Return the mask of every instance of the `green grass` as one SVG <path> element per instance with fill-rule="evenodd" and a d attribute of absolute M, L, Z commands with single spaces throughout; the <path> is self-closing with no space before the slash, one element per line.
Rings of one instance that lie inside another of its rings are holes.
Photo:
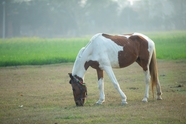
<path fill-rule="evenodd" d="M 18 38 L 6 39 L 4 40 L 0 39 L 0 66 L 6 66 L 27 65 L 35 65 L 52 64 L 56 63 L 73 62 L 75 59 L 77 54 L 81 47 L 85 46 L 89 41 L 91 37 L 85 38 L 78 38 L 54 39 L 32 38 Z M 148 36 L 155 42 L 156 46 L 157 58 L 160 59 L 166 59 L 170 60 L 175 59 L 186 59 L 186 31 L 175 31 L 173 32 L 162 32 L 144 33 Z"/>
<path fill-rule="evenodd" d="M 80 48 L 86 45 L 89 39 L 85 38 L 81 38 L 61 39 L 52 39 L 32 38 L 16 38 L 12 39 L 0 40 L 0 66 L 4 66 L 21 65 L 34 65 L 51 64 L 55 63 L 72 62 L 74 61 L 77 54 Z"/>
<path fill-rule="evenodd" d="M 176 60 L 181 59 L 186 59 L 186 31 L 176 31 L 172 32 L 165 32 L 151 33 L 147 34 L 155 43 L 156 47 L 157 57 L 159 59 Z"/>

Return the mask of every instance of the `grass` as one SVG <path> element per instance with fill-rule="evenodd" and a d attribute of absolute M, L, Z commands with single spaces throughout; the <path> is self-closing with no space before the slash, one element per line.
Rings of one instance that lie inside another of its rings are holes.
<path fill-rule="evenodd" d="M 128 97 L 128 105 L 124 106 L 120 106 L 121 99 L 118 93 L 110 82 L 109 78 L 105 74 L 105 87 L 106 101 L 100 106 L 94 106 L 95 102 L 98 100 L 99 96 L 97 85 L 96 71 L 90 67 L 86 73 L 85 80 L 88 90 L 88 95 L 87 102 L 84 107 L 76 107 L 73 99 L 72 90 L 69 82 L 69 78 L 67 73 L 71 71 L 73 64 L 69 63 L 50 65 L 28 66 L 6 67 L 0 67 L 0 74 L 0 121 L 2 124 L 11 123 L 17 124 L 28 123 L 49 123 L 54 124 L 69 123 L 74 124 L 85 123 L 89 124 L 93 123 L 104 124 L 114 123 L 119 124 L 123 123 L 138 124 L 150 123 L 167 124 L 186 124 L 186 81 L 185 77 L 186 69 L 186 60 L 180 60 L 172 61 L 168 60 L 159 60 L 158 63 L 160 79 L 163 93 L 163 100 L 159 101 L 153 100 L 150 89 L 150 96 L 148 104 L 141 102 L 143 97 L 145 88 L 144 81 L 144 75 L 142 70 L 136 63 L 123 69 L 114 69 L 114 71 L 122 89 Z M 176 87 L 181 84 L 184 87 Z"/>
<path fill-rule="evenodd" d="M 37 65 L 50 64 L 59 63 L 70 62 L 74 62 L 75 59 L 77 54 L 81 47 L 85 46 L 89 41 L 91 37 L 86 37 L 84 38 L 53 39 L 33 38 L 18 38 L 6 39 L 4 40 L 0 39 L 0 66 L 6 66 L 27 65 Z M 176 31 L 172 32 L 162 32 L 144 33 L 148 36 L 154 41 L 156 45 L 157 57 L 159 59 L 175 60 L 182 59 L 186 59 L 186 31 Z"/>
<path fill-rule="evenodd" d="M 150 34 L 152 33 L 147 33 L 150 38 L 154 41 L 156 46 L 157 58 L 160 59 L 174 60 L 181 59 L 186 59 L 186 32 L 184 31 L 178 31 L 176 32 L 161 32 Z"/>
<path fill-rule="evenodd" d="M 36 65 L 51 64 L 56 63 L 73 62 L 78 52 L 81 47 L 85 46 L 88 41 L 88 39 L 84 38 L 80 38 L 60 39 L 52 39 L 32 38 L 12 38 L 14 39 L 9 39 L 1 40 L 0 43 L 0 55 L 1 59 L 0 62 L 0 66 L 4 66 L 21 65 Z"/>
<path fill-rule="evenodd" d="M 88 89 L 88 96 L 87 101 L 84 107 L 76 107 L 73 98 L 71 87 L 69 84 L 69 78 L 67 73 L 71 72 L 73 64 L 63 62 L 73 62 L 80 48 L 86 45 L 90 38 L 51 39 L 33 38 L 17 38 L 0 40 L 0 66 L 11 66 L 9 67 L 0 67 L 0 123 L 4 124 L 9 123 L 51 123 L 55 124 L 66 123 L 99 123 L 108 123 L 106 124 L 113 123 L 119 124 L 123 123 L 138 124 L 150 123 L 169 124 L 186 124 L 186 81 L 185 77 L 186 71 L 186 45 L 186 32 L 182 31 L 178 31 L 174 32 L 144 33 L 154 40 L 156 46 L 157 58 L 164 59 L 158 61 L 159 72 L 159 76 L 162 87 L 163 95 L 163 101 L 157 101 L 152 98 L 152 93 L 150 92 L 149 103 L 142 103 L 141 100 L 142 100 L 145 88 L 144 83 L 144 76 L 141 68 L 136 63 L 123 69 L 114 69 L 114 71 L 122 89 L 128 97 L 128 105 L 124 106 L 120 106 L 121 98 L 110 82 L 109 78 L 105 75 L 105 86 L 106 102 L 99 106 L 94 105 L 99 97 L 97 82 L 96 71 L 90 68 L 86 73 L 85 81 Z M 11 65 L 38 65 L 36 66 L 13 66 Z M 51 64 L 53 63 L 62 63 L 64 64 L 46 65 L 42 64 Z"/>

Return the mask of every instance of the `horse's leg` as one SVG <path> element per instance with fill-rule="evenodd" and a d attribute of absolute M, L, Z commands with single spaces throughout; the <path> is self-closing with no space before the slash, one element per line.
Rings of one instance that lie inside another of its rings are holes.
<path fill-rule="evenodd" d="M 122 105 L 123 105 L 127 104 L 126 100 L 127 98 L 123 91 L 121 89 L 116 78 L 112 69 L 113 68 L 109 66 L 105 66 L 107 67 L 104 67 L 104 69 L 108 75 L 112 82 L 115 88 L 119 93 L 122 98 Z"/>
<path fill-rule="evenodd" d="M 159 79 L 157 79 L 157 83 L 156 87 L 157 93 L 157 100 L 162 100 L 161 94 L 162 95 L 161 87 L 159 81 Z"/>
<path fill-rule="evenodd" d="M 149 67 L 150 63 L 150 61 L 147 61 L 147 60 L 143 58 L 139 58 L 136 62 L 143 68 L 145 77 L 145 85 L 146 83 L 144 98 L 141 100 L 144 102 L 148 102 L 149 94 L 149 86 L 151 78 Z M 148 57 L 150 58 L 152 57 Z M 152 59 L 148 59 L 150 60 Z"/>
<path fill-rule="evenodd" d="M 98 101 L 97 100 L 96 104 L 102 104 L 105 100 L 104 87 L 104 83 L 103 74 L 103 70 L 99 69 L 97 69 L 98 82 L 98 86 L 100 93 L 100 97 Z"/>
<path fill-rule="evenodd" d="M 151 78 L 149 70 L 145 71 L 144 70 L 145 78 L 146 86 L 145 93 L 144 97 L 142 101 L 144 102 L 148 102 L 148 100 L 147 100 L 149 96 L 149 88 L 150 78 Z M 159 79 L 157 79 L 157 83 L 156 87 L 157 93 L 157 100 L 161 100 L 162 98 L 161 97 L 162 93 L 161 88 L 159 81 Z"/>
<path fill-rule="evenodd" d="M 142 101 L 144 102 L 148 102 L 149 93 L 149 89 L 150 77 L 150 73 L 148 68 L 145 72 L 144 70 L 145 78 L 146 88 L 145 89 L 145 93 L 144 97 Z"/>

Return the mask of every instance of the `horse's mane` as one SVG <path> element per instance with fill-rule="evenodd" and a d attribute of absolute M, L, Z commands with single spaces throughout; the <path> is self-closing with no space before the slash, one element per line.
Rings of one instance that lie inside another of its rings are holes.
<path fill-rule="evenodd" d="M 86 52 L 86 50 L 95 39 L 100 35 L 102 34 L 100 33 L 97 34 L 91 38 L 89 42 L 86 46 L 81 48 L 78 54 L 76 59 L 81 58 L 84 52 L 85 50 Z M 89 49 L 90 51 L 90 48 Z"/>
<path fill-rule="evenodd" d="M 76 59 L 81 58 L 83 53 L 85 49 L 85 47 L 81 48 L 76 58 Z"/>

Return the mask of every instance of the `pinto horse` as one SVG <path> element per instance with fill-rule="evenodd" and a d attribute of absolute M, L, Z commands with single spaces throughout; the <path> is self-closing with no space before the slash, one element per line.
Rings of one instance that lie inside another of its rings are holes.
<path fill-rule="evenodd" d="M 101 104 L 105 101 L 104 86 L 104 79 L 103 70 L 107 73 L 115 88 L 119 93 L 122 99 L 122 105 L 127 104 L 127 98 L 125 94 L 121 89 L 112 69 L 113 68 L 122 68 L 128 66 L 134 62 L 137 62 L 142 68 L 144 72 L 146 85 L 144 98 L 142 99 L 143 103 L 148 101 L 149 93 L 149 85 L 150 81 L 152 84 L 153 98 L 154 96 L 154 86 L 156 86 L 157 96 L 157 100 L 161 100 L 162 93 L 158 75 L 155 46 L 154 42 L 149 38 L 143 34 L 137 33 L 121 35 L 112 35 L 100 33 L 93 36 L 88 44 L 80 50 L 76 58 L 72 71 L 69 75 L 71 79 L 70 82 L 72 85 L 74 95 L 74 99 L 77 106 L 83 106 L 87 92 L 84 81 L 84 77 L 85 73 L 90 66 L 95 69 L 96 69 L 97 73 L 98 81 L 98 86 L 100 94 L 100 97 L 96 104 Z"/>

